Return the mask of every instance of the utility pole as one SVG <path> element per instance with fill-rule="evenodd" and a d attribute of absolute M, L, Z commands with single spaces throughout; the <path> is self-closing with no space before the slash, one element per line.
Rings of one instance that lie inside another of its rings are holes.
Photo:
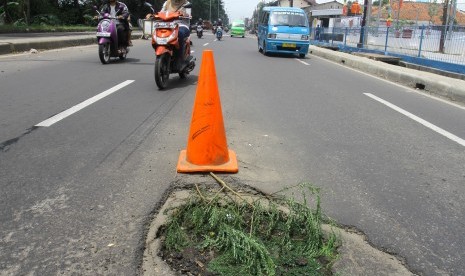
<path fill-rule="evenodd" d="M 450 6 L 448 14 L 448 32 L 447 39 L 450 39 L 451 33 L 452 35 L 454 25 L 454 21 L 456 16 L 457 0 L 451 0 Z"/>
<path fill-rule="evenodd" d="M 26 24 L 29 25 L 30 23 L 30 0 L 26 0 L 25 2 L 26 10 L 25 14 L 26 20 Z"/>
<path fill-rule="evenodd" d="M 368 0 L 364 0 L 364 9 L 361 26 L 360 39 L 358 44 L 357 45 L 358 48 L 363 48 L 363 46 L 365 43 L 366 23 L 367 19 L 368 3 L 369 2 Z"/>
<path fill-rule="evenodd" d="M 210 1 L 210 5 L 209 9 L 210 7 L 209 12 L 209 19 L 210 23 L 212 23 L 211 12 L 211 0 Z"/>
<path fill-rule="evenodd" d="M 444 53 L 444 49 L 445 39 L 447 28 L 448 19 L 449 13 L 448 15 L 449 0 L 445 0 L 443 5 L 443 19 L 442 21 L 443 25 L 441 29 L 441 33 L 439 47 L 439 51 L 440 53 Z"/>

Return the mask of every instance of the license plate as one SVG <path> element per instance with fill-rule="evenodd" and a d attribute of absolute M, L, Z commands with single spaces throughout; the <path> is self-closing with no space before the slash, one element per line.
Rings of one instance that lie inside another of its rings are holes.
<path fill-rule="evenodd" d="M 99 37 L 110 37 L 110 33 L 106 32 L 97 32 L 96 36 Z"/>
<path fill-rule="evenodd" d="M 166 38 L 158 38 L 157 36 L 156 40 L 157 44 L 162 45 L 166 45 L 168 43 L 168 39 Z"/>
<path fill-rule="evenodd" d="M 284 43 L 283 42 L 282 47 L 287 48 L 296 48 L 296 44 L 294 43 Z"/>

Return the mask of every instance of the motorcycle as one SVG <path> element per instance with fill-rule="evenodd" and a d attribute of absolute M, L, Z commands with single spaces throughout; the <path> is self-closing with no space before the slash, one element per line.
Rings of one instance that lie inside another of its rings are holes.
<path fill-rule="evenodd" d="M 97 7 L 94 8 L 98 14 L 98 19 L 99 21 L 96 34 L 98 43 L 98 52 L 100 61 L 104 64 L 108 64 L 111 57 L 118 57 L 122 60 L 124 60 L 129 52 L 129 48 L 125 45 L 118 45 L 118 35 L 117 30 L 118 18 L 112 17 L 108 13 L 102 14 L 97 10 Z"/>
<path fill-rule="evenodd" d="M 191 52 L 190 48 L 191 44 L 190 37 L 187 38 L 184 44 L 185 48 L 183 53 L 184 61 L 182 65 L 179 65 L 178 50 L 180 45 L 178 39 L 179 28 L 179 23 L 191 19 L 184 17 L 180 11 L 170 12 L 161 12 L 155 13 L 150 3 L 144 2 L 145 5 L 151 8 L 152 12 L 152 16 L 155 21 L 153 25 L 154 27 L 152 35 L 152 47 L 154 48 L 156 56 L 154 74 L 156 83 L 159 89 L 163 89 L 167 87 L 170 74 L 178 73 L 180 78 L 183 79 L 194 69 L 196 59 L 190 54 Z M 181 7 L 188 8 L 192 7 L 191 3 L 188 2 Z M 187 21 L 187 26 L 189 26 Z"/>
<path fill-rule="evenodd" d="M 223 35 L 223 30 L 221 26 L 217 26 L 216 31 L 216 37 L 218 40 L 222 40 L 221 39 Z"/>
<path fill-rule="evenodd" d="M 203 29 L 202 25 L 198 24 L 196 28 L 196 32 L 199 39 L 200 38 L 203 36 Z"/>

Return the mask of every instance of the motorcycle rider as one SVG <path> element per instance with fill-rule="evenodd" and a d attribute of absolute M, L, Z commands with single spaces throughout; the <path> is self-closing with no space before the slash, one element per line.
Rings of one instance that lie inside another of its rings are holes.
<path fill-rule="evenodd" d="M 178 70 L 181 70 L 184 66 L 185 61 L 184 59 L 185 43 L 190 34 L 189 26 L 182 22 L 179 22 L 179 34 L 178 32 L 179 45 L 177 65 L 178 65 Z M 181 7 L 189 1 L 185 0 L 166 0 L 164 3 L 160 12 L 173 12 L 177 11 L 182 13 L 184 16 L 188 17 L 190 16 L 187 12 L 186 8 Z M 149 13 L 145 18 L 148 19 L 153 15 Z"/>
<path fill-rule="evenodd" d="M 217 23 L 215 30 L 215 35 L 217 31 L 216 27 L 217 28 L 218 27 L 222 27 L 220 28 L 225 29 L 223 27 L 222 20 L 220 19 L 218 19 Z"/>
<path fill-rule="evenodd" d="M 113 17 L 117 18 L 121 24 L 117 24 L 118 42 L 119 45 L 123 45 L 132 46 L 131 35 L 129 23 L 129 11 L 127 7 L 123 2 L 115 0 L 109 0 L 108 3 L 103 6 L 101 12 L 102 14 L 109 13 Z"/>
<path fill-rule="evenodd" d="M 197 28 L 200 26 L 202 29 L 203 32 L 203 19 L 201 18 L 199 18 L 196 25 L 197 25 Z"/>
<path fill-rule="evenodd" d="M 197 26 L 199 26 L 203 27 L 203 19 L 201 18 L 199 18 L 197 24 Z"/>
<path fill-rule="evenodd" d="M 214 35 L 216 33 L 216 29 L 217 23 L 218 22 L 214 21 L 213 20 L 212 29 Z"/>

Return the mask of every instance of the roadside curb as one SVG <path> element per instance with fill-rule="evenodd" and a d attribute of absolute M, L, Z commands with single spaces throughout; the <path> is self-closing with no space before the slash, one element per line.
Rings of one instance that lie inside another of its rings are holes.
<path fill-rule="evenodd" d="M 79 38 L 65 39 L 52 41 L 48 40 L 44 40 L 28 42 L 24 42 L 12 43 L 8 42 L 4 43 L 0 43 L 0 54 L 9 54 L 19 52 L 29 51 L 31 49 L 46 50 L 60 48 L 76 46 L 87 45 L 91 44 L 96 43 L 96 37 L 85 37 L 83 38 Z"/>
<path fill-rule="evenodd" d="M 41 50 L 48 50 L 67 47 L 80 46 L 88 45 L 97 43 L 97 39 L 95 35 L 82 35 L 84 36 L 76 37 L 71 36 L 69 37 L 43 38 L 27 41 L 4 42 L 0 42 L 0 55 L 10 54 L 28 51 L 32 49 Z M 134 31 L 132 34 L 132 39 L 140 39 L 142 32 Z"/>
<path fill-rule="evenodd" d="M 373 60 L 363 57 L 357 56 L 347 53 L 327 49 L 311 45 L 308 53 L 337 63 L 346 66 L 371 74 L 390 81 L 398 83 L 411 88 L 421 90 L 426 93 L 445 98 L 452 101 L 465 105 L 465 81 L 424 71 L 420 71 Z"/>

